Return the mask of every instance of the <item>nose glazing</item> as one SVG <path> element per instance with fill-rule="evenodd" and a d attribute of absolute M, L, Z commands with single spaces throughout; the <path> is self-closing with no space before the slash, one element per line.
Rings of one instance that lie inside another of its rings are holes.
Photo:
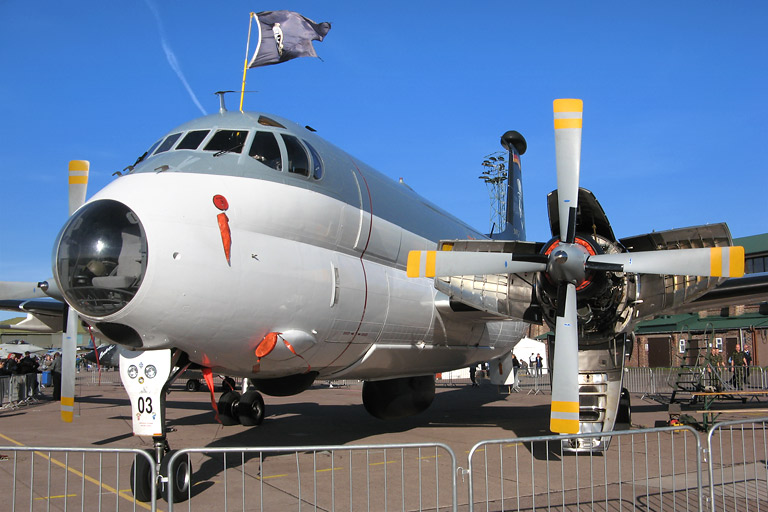
<path fill-rule="evenodd" d="M 143 226 L 134 212 L 124 204 L 113 200 L 101 200 L 89 204 L 80 209 L 67 223 L 58 238 L 54 256 L 54 272 L 60 289 L 69 304 L 82 314 L 94 317 L 103 317 L 114 313 L 125 307 L 138 291 L 146 271 L 147 259 L 147 243 Z"/>

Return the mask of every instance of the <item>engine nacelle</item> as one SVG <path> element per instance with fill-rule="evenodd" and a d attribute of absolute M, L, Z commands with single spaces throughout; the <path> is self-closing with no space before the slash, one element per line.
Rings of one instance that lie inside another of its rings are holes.
<path fill-rule="evenodd" d="M 433 374 L 425 376 L 410 377 L 376 381 L 366 381 L 363 385 L 363 403 L 367 411 L 373 416 L 380 419 L 394 419 L 414 415 L 426 410 L 431 404 L 435 395 L 435 383 Z"/>

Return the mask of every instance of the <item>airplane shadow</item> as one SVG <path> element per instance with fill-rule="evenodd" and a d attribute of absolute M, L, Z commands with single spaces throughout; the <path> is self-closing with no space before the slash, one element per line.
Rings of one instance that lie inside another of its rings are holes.
<path fill-rule="evenodd" d="M 233 433 L 216 439 L 206 446 L 212 448 L 245 446 L 262 447 L 288 447 L 318 445 L 344 445 L 368 441 L 375 445 L 377 436 L 402 434 L 416 429 L 438 429 L 435 433 L 420 433 L 417 439 L 409 439 L 408 442 L 431 442 L 441 438 L 440 429 L 448 428 L 497 427 L 509 432 L 509 438 L 549 435 L 549 431 L 544 430 L 549 423 L 549 404 L 533 405 L 520 396 L 512 402 L 505 402 L 507 396 L 499 394 L 497 387 L 487 384 L 479 387 L 459 387 L 439 390 L 430 408 L 418 415 L 394 420 L 380 420 L 368 414 L 361 402 L 349 404 L 321 404 L 307 401 L 271 404 L 271 397 L 265 396 L 267 414 L 262 425 L 250 428 L 232 427 Z M 225 460 L 220 454 L 211 454 L 200 466 L 193 468 L 195 481 L 205 481 L 214 477 L 226 467 L 232 467 L 261 456 L 265 459 L 276 454 L 254 452 L 241 457 L 230 457 Z M 175 420 L 173 426 L 191 426 L 215 421 L 211 411 Z M 548 457 L 540 450 L 533 449 L 534 456 Z"/>

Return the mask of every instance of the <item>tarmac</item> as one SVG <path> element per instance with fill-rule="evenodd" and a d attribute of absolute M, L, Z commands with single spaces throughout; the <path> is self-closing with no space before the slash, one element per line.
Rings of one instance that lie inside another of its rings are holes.
<path fill-rule="evenodd" d="M 466 383 L 438 386 L 433 405 L 421 414 L 403 419 L 382 421 L 369 415 L 363 407 L 360 383 L 331 387 L 323 382 L 294 397 L 264 397 L 266 404 L 265 420 L 259 427 L 223 426 L 216 421 L 207 389 L 196 392 L 186 391 L 183 385 L 174 386 L 167 398 L 167 437 L 171 448 L 286 447 L 385 445 L 401 445 L 413 443 L 444 443 L 455 453 L 457 465 L 466 467 L 469 452 L 478 442 L 549 435 L 549 393 L 510 393 L 481 378 L 478 388 Z M 0 454 L 11 455 L 7 461 L 0 460 L 0 483 L 14 480 L 18 454 L 7 447 L 152 448 L 152 438 L 133 436 L 128 398 L 120 384 L 77 384 L 74 423 L 61 422 L 58 403 L 50 399 L 51 389 L 45 390 L 43 400 L 19 408 L 0 410 Z M 244 457 L 236 479 L 249 494 L 269 480 L 272 491 L 279 491 L 279 496 L 295 498 L 296 481 L 284 477 L 299 464 L 298 457 L 250 454 Z M 232 466 L 224 456 L 222 470 L 213 463 L 222 455 L 191 458 L 193 477 L 194 510 L 221 509 L 228 498 L 223 496 L 238 486 L 227 477 Z M 78 492 L 56 490 L 45 479 L 45 469 L 33 469 L 34 489 L 18 485 L 12 490 L 17 510 L 52 510 L 81 509 L 80 502 L 61 505 L 65 499 L 79 500 Z M 83 502 L 90 503 L 105 496 L 116 503 L 101 510 L 132 510 L 134 506 L 127 481 L 133 459 L 133 454 L 114 463 L 102 462 L 106 475 L 113 465 L 119 467 L 116 489 L 102 483 L 102 467 L 82 471 L 94 489 L 99 483 L 98 496 L 86 498 L 86 487 L 83 483 Z M 316 456 L 313 465 L 331 464 L 329 470 L 309 470 L 314 475 L 330 470 L 333 479 L 349 479 L 339 488 L 349 490 L 349 509 L 379 510 L 399 507 L 385 504 L 388 491 L 384 491 L 384 507 L 372 497 L 376 491 L 369 482 L 365 504 L 352 506 L 352 483 L 359 470 L 352 470 L 354 454 L 345 453 Z M 668 425 L 667 406 L 632 395 L 632 430 Z M 383 465 L 390 465 L 387 487 L 415 486 L 415 478 L 406 478 L 407 465 L 419 464 L 418 482 L 430 473 L 422 470 L 429 456 L 412 457 L 412 462 L 392 464 L 385 449 Z M 547 463 L 558 454 L 550 446 L 540 453 L 532 444 L 521 450 L 531 457 L 531 470 L 549 481 Z M 669 450 L 654 446 L 650 448 L 660 453 L 650 467 L 668 468 L 672 459 L 684 461 L 693 447 L 680 442 Z M 445 485 L 435 492 L 418 490 L 419 505 L 408 510 L 446 510 Z M 331 503 L 345 499 L 343 491 L 325 491 L 315 476 L 314 497 Z M 62 453 L 26 452 L 27 459 L 66 460 Z M 454 472 L 446 457 L 434 454 L 436 476 L 447 468 L 448 477 Z M 673 499 L 696 507 L 697 492 L 675 493 Z M 376 453 L 366 453 L 363 474 L 370 479 L 374 470 Z M 459 478 L 459 510 L 467 509 L 466 483 Z M 591 478 L 575 488 L 577 492 L 593 492 L 591 465 L 586 472 Z M 627 497 L 606 494 L 605 500 L 622 509 Z M 681 472 L 684 479 L 695 477 L 695 464 Z M 263 510 L 258 507 L 230 505 L 230 510 Z M 526 491 L 528 499 L 545 499 L 547 491 L 538 498 L 535 490 Z M 633 444 L 624 446 L 639 454 L 649 450 Z M 421 500 L 437 499 L 442 500 L 430 507 L 421 505 Z M 643 499 L 650 500 L 656 491 L 644 490 Z M 274 500 L 263 509 L 291 509 L 289 505 L 273 508 Z M 593 464 L 588 458 L 576 459 L 575 464 Z M 490 452 L 479 459 L 485 464 L 493 456 Z M 163 511 L 168 505 L 162 499 L 158 503 Z M 686 480 L 684 487 L 690 491 L 692 484 Z M 495 500 L 489 508 L 500 510 Z M 18 479 L 29 471 L 20 469 Z M 564 502 L 572 498 L 563 491 Z M 318 509 L 333 510 L 329 504 Z M 634 487 L 626 493 L 636 496 Z M 669 498 L 659 495 L 658 503 Z M 349 466 L 348 474 L 339 470 Z M 299 482 L 299 491 L 307 484 Z"/>
<path fill-rule="evenodd" d="M 434 402 L 426 411 L 412 417 L 395 420 L 379 420 L 369 415 L 362 406 L 361 384 L 330 387 L 326 384 L 318 384 L 298 395 L 286 397 L 265 396 L 266 410 L 264 423 L 257 427 L 223 426 L 217 422 L 211 404 L 210 394 L 204 386 L 199 392 L 188 392 L 181 385 L 173 386 L 167 400 L 168 441 L 173 449 L 209 446 L 217 447 L 421 443 L 445 443 L 458 455 L 468 452 L 473 445 L 482 440 L 552 435 L 548 428 L 550 395 L 546 393 L 508 393 L 481 378 L 479 387 L 461 383 L 447 386 L 438 385 Z M 44 390 L 40 401 L 17 409 L 0 411 L 0 445 L 75 447 L 147 448 L 152 446 L 151 438 L 133 436 L 127 395 L 120 384 L 77 385 L 74 421 L 70 424 L 59 420 L 59 403 L 51 400 L 51 389 Z M 632 428 L 646 428 L 667 425 L 667 406 L 632 396 Z"/>

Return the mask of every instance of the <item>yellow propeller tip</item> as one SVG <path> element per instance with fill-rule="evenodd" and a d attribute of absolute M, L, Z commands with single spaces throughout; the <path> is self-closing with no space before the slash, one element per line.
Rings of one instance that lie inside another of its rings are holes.
<path fill-rule="evenodd" d="M 579 99 L 556 99 L 553 103 L 553 110 L 555 113 L 562 112 L 583 112 L 583 100 Z"/>

